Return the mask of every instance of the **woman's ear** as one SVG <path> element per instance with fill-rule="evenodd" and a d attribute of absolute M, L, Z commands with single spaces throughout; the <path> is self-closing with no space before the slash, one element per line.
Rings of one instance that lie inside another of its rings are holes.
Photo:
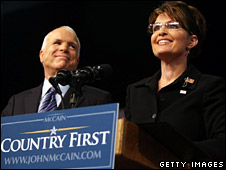
<path fill-rule="evenodd" d="M 190 39 L 188 43 L 187 47 L 189 50 L 196 46 L 198 43 L 198 37 L 196 35 L 192 35 L 191 34 Z"/>

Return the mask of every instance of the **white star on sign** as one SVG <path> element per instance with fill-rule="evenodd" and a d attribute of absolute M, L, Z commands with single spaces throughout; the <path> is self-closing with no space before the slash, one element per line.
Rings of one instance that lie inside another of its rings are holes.
<path fill-rule="evenodd" d="M 54 135 L 52 134 L 56 135 L 57 128 L 56 130 L 55 126 L 54 125 L 52 129 L 50 129 L 51 134 L 50 132 L 50 135 Z"/>

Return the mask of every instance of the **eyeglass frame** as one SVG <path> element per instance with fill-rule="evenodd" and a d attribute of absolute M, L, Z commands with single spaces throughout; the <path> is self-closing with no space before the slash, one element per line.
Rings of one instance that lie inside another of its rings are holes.
<path fill-rule="evenodd" d="M 159 23 L 149 24 L 148 26 L 148 30 L 147 28 L 148 33 L 152 34 L 151 35 L 158 31 L 162 28 L 163 24 L 167 29 L 168 30 L 178 30 L 179 28 L 183 28 L 181 24 L 180 23 L 180 22 L 175 21 L 171 21 L 169 22 L 162 24 L 164 23 Z M 181 27 L 175 28 L 169 28 L 167 27 L 171 25 L 169 24 L 172 24 L 171 27 L 173 24 L 177 24 L 175 25 L 179 26 Z M 155 25 L 156 25 L 160 26 L 159 30 L 155 31 L 153 31 L 153 29 Z M 190 31 L 189 34 L 193 35 L 192 31 L 191 33 Z"/>

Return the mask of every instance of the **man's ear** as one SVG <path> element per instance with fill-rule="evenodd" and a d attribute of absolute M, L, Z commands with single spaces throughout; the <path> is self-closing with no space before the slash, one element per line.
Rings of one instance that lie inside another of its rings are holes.
<path fill-rule="evenodd" d="M 187 47 L 189 50 L 196 46 L 198 43 L 198 37 L 195 35 L 191 35 L 190 38 L 190 40 L 187 46 Z"/>
<path fill-rule="evenodd" d="M 42 50 L 41 49 L 39 54 L 40 60 L 40 62 L 43 63 L 44 57 L 44 51 Z"/>

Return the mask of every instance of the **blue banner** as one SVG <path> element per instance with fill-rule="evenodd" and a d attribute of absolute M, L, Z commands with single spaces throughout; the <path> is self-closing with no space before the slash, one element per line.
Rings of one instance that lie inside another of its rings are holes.
<path fill-rule="evenodd" d="M 14 116 L 6 117 L 1 118 L 1 169 L 39 169 L 43 168 L 44 169 L 80 168 L 89 169 L 114 169 L 115 146 L 116 130 L 117 127 L 118 111 L 119 106 L 117 102 L 113 104 L 109 104 L 96 106 L 84 107 L 72 109 L 61 110 L 43 113 L 37 113 Z"/>

